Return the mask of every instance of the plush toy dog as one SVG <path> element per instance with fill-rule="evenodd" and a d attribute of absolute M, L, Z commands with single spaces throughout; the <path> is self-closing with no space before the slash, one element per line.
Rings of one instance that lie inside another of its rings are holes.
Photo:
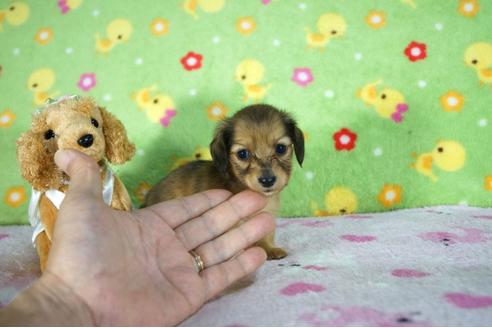
<path fill-rule="evenodd" d="M 114 164 L 121 164 L 127 161 L 133 156 L 135 149 L 134 145 L 128 140 L 125 129 L 121 122 L 103 108 L 98 106 L 91 98 L 75 96 L 70 96 L 54 100 L 50 99 L 45 107 L 36 111 L 33 115 L 31 129 L 20 136 L 17 142 L 17 157 L 20 164 L 22 176 L 32 185 L 32 193 L 29 209 L 29 217 L 31 224 L 35 227 L 32 240 L 36 247 L 39 255 L 41 271 L 45 268 L 51 244 L 57 213 L 69 184 L 69 177 L 57 167 L 54 161 L 54 154 L 59 149 L 76 149 L 94 158 L 100 165 L 103 184 L 103 200 L 114 209 L 131 210 L 131 202 L 126 188 L 106 164 L 106 160 Z"/>

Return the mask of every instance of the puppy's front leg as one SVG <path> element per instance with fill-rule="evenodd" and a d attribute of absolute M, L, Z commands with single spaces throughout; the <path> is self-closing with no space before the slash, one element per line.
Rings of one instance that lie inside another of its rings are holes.
<path fill-rule="evenodd" d="M 275 232 L 272 232 L 262 239 L 255 244 L 255 245 L 260 247 L 264 249 L 267 254 L 267 258 L 268 260 L 272 260 L 281 259 L 287 256 L 287 252 L 283 249 L 275 246 Z"/>

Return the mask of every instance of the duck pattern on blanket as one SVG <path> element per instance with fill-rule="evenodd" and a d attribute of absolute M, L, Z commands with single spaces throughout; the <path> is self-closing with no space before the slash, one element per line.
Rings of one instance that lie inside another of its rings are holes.
<path fill-rule="evenodd" d="M 129 2 L 82 0 L 18 1 L 0 0 L 0 211 L 5 214 L 0 223 L 27 223 L 27 204 L 30 189 L 16 168 L 15 141 L 30 123 L 30 114 L 48 98 L 71 94 L 90 95 L 121 119 L 138 150 L 135 158 L 116 172 L 121 177 L 137 206 L 149 188 L 172 169 L 197 158 L 210 159 L 208 148 L 217 121 L 232 114 L 247 104 L 265 102 L 291 112 L 305 133 L 306 156 L 303 168 L 295 167 L 292 179 L 282 196 L 282 216 L 292 216 L 349 214 L 442 204 L 467 204 L 484 207 L 492 205 L 492 2 L 481 0 L 391 0 L 369 1 L 283 0 L 146 0 Z"/>

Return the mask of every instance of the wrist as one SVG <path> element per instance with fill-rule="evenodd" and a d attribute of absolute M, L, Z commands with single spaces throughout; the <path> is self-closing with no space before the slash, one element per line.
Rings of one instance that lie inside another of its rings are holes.
<path fill-rule="evenodd" d="M 93 319 L 89 307 L 67 286 L 60 279 L 46 271 L 41 278 L 30 287 L 22 292 L 4 309 L 0 313 L 0 325 L 22 325 L 26 326 L 30 325 L 69 326 L 81 326 L 94 325 Z"/>

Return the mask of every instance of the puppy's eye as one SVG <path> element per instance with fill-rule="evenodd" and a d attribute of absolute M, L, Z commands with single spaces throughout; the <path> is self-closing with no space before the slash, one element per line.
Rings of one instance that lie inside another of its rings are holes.
<path fill-rule="evenodd" d="M 249 151 L 245 149 L 240 149 L 242 150 L 237 151 L 237 157 L 242 160 L 247 160 L 250 156 L 250 155 Z"/>
<path fill-rule="evenodd" d="M 281 155 L 285 153 L 287 151 L 287 147 L 285 145 L 281 144 L 277 144 L 276 147 L 276 153 Z"/>
<path fill-rule="evenodd" d="M 46 131 L 44 135 L 44 137 L 47 141 L 48 140 L 55 137 L 54 131 L 50 129 L 51 130 Z"/>
<path fill-rule="evenodd" d="M 91 123 L 94 127 L 98 128 L 99 126 L 99 124 L 97 120 L 93 118 L 91 118 Z"/>

